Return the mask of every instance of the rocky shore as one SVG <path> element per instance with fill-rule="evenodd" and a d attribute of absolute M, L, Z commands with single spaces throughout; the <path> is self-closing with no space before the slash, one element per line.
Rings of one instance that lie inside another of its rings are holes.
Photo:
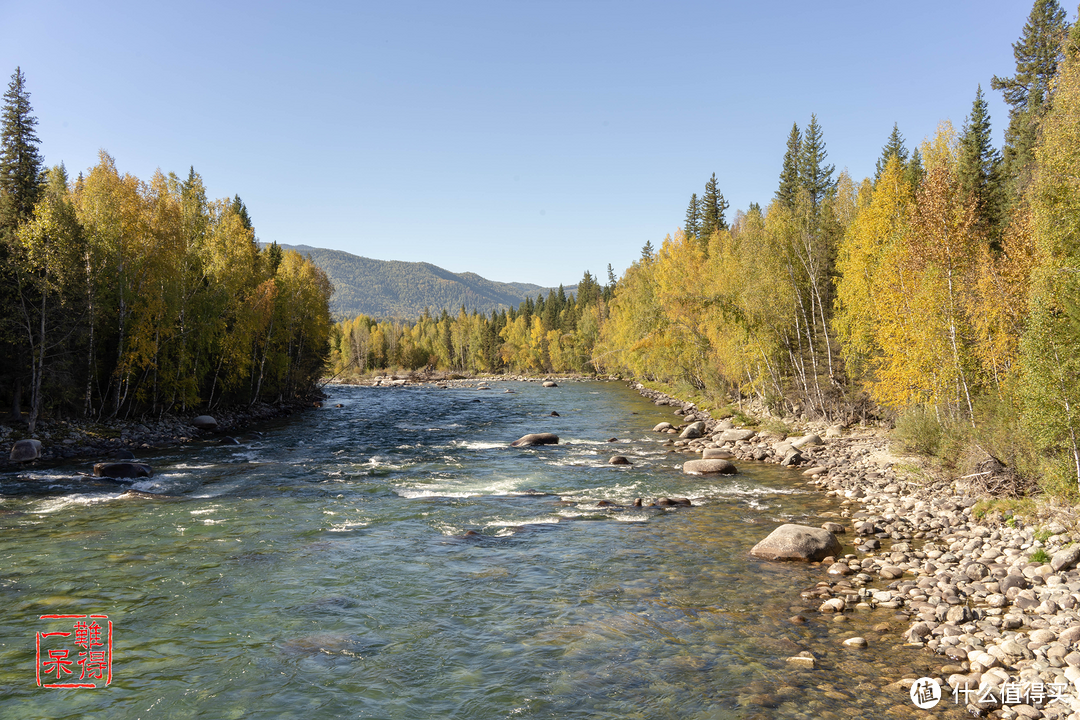
<path fill-rule="evenodd" d="M 724 453 L 737 462 L 774 462 L 800 469 L 803 483 L 840 498 L 842 510 L 821 526 L 845 540 L 845 551 L 821 560 L 822 580 L 802 593 L 802 600 L 821 621 L 832 621 L 845 614 L 888 612 L 891 619 L 901 614 L 907 627 L 904 642 L 940 659 L 940 670 L 928 678 L 939 685 L 942 704 L 963 706 L 974 716 L 1001 718 L 1080 718 L 1080 533 L 1070 508 L 1035 528 L 1015 519 L 978 518 L 973 510 L 979 498 L 956 483 L 911 476 L 890 453 L 888 439 L 880 432 L 831 426 L 796 438 L 736 426 L 728 420 L 717 420 L 694 406 L 636 383 L 632 387 L 658 404 L 672 406 L 687 422 L 679 427 L 655 429 L 671 434 L 670 449 L 694 457 Z M 906 696 L 919 677 L 890 678 L 893 690 Z M 788 659 L 792 667 L 814 667 L 812 650 Z M 864 647 L 870 644 L 862 637 L 845 638 L 847 647 Z M 700 433 L 686 432 L 695 422 L 703 426 Z M 809 618 L 798 614 L 791 622 L 806 622 Z"/>
<path fill-rule="evenodd" d="M 104 419 L 100 421 L 76 420 L 40 420 L 33 435 L 27 434 L 25 424 L 6 422 L 0 424 L 0 446 L 6 450 L 0 457 L 0 468 L 12 468 L 22 464 L 11 461 L 7 452 L 17 440 L 34 438 L 40 441 L 40 454 L 36 460 L 48 461 L 82 459 L 104 459 L 121 450 L 135 450 L 167 447 L 197 440 L 224 438 L 258 424 L 295 413 L 311 406 L 315 399 L 291 403 L 257 404 L 247 408 L 213 411 L 214 426 L 194 422 L 199 416 L 193 412 L 190 416 L 165 415 L 159 418 L 142 418 L 134 420 Z"/>

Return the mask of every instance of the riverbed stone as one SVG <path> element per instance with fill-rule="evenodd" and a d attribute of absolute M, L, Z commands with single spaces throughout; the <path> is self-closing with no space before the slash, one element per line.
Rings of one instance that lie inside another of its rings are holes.
<path fill-rule="evenodd" d="M 542 382 L 542 387 L 547 388 L 554 388 L 559 386 L 553 381 L 549 380 Z"/>
<path fill-rule="evenodd" d="M 726 459 L 708 459 L 690 460 L 684 463 L 682 469 L 685 474 L 720 474 L 727 475 L 736 474 L 738 471 L 735 465 Z"/>
<path fill-rule="evenodd" d="M 559 443 L 559 437 L 552 433 L 532 433 L 523 436 L 511 443 L 511 447 L 527 447 L 539 445 L 550 445 Z"/>
<path fill-rule="evenodd" d="M 717 441 L 722 443 L 731 442 L 735 442 L 748 440 L 754 437 L 757 432 L 751 429 L 731 429 L 723 431 Z"/>
<path fill-rule="evenodd" d="M 702 454 L 702 459 L 718 459 L 729 460 L 735 457 L 735 455 L 729 451 L 718 448 L 706 448 Z"/>
<path fill-rule="evenodd" d="M 191 424 L 198 429 L 203 430 L 212 430 L 217 428 L 218 424 L 217 420 L 213 417 L 208 415 L 200 415 L 192 419 Z"/>
<path fill-rule="evenodd" d="M 106 477 L 112 479 L 132 479 L 152 476 L 152 470 L 150 466 L 142 463 L 124 462 L 117 462 L 115 463 L 98 463 L 94 465 L 94 475 L 98 477 Z"/>
<path fill-rule="evenodd" d="M 794 524 L 785 524 L 777 528 L 768 536 L 756 544 L 749 552 L 752 556 L 768 560 L 787 561 L 819 561 L 830 555 L 838 555 L 841 550 L 841 545 L 835 536 L 827 530 Z"/>
<path fill-rule="evenodd" d="M 689 424 L 680 434 L 680 439 L 697 439 L 703 437 L 705 430 L 705 423 L 700 421 Z"/>
<path fill-rule="evenodd" d="M 609 459 L 608 464 L 613 465 L 631 465 L 631 462 L 624 456 L 613 456 Z"/>
<path fill-rule="evenodd" d="M 808 434 L 790 441 L 790 444 L 793 448 L 798 449 L 811 446 L 824 444 L 819 436 L 815 434 Z"/>
<path fill-rule="evenodd" d="M 1050 565 L 1054 572 L 1072 569 L 1080 559 L 1080 544 L 1076 544 L 1058 551 L 1051 558 Z"/>
<path fill-rule="evenodd" d="M 665 421 L 657 424 L 652 428 L 653 432 L 666 432 L 669 430 L 673 430 L 674 426 L 669 422 Z"/>
<path fill-rule="evenodd" d="M 23 439 L 15 442 L 12 447 L 9 458 L 11 462 L 25 462 L 37 459 L 41 456 L 43 446 L 40 440 L 36 439 Z"/>

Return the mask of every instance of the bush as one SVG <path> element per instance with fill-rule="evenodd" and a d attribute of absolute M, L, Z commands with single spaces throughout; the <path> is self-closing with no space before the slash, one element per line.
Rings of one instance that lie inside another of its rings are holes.
<path fill-rule="evenodd" d="M 920 406 L 903 411 L 897 419 L 895 429 L 895 436 L 907 451 L 930 456 L 937 456 L 941 447 L 945 429 L 932 410 Z"/>

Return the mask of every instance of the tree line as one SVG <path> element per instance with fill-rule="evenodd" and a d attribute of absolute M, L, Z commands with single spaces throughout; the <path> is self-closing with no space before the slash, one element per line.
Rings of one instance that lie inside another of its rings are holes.
<path fill-rule="evenodd" d="M 72 180 L 62 164 L 44 168 L 24 74 L 17 68 L 6 91 L 0 135 L 0 398 L 18 419 L 25 404 L 31 433 L 41 415 L 96 418 L 180 412 L 294 398 L 311 391 L 324 370 L 331 324 L 327 303 L 332 289 L 324 273 L 307 259 L 272 245 L 260 250 L 249 213 L 241 198 L 209 200 L 201 177 L 192 168 L 185 179 L 158 171 L 148 182 L 118 171 L 114 159 L 102 151 L 97 164 Z"/>
<path fill-rule="evenodd" d="M 823 132 L 815 116 L 789 133 L 776 195 L 765 209 L 755 204 L 726 223 L 725 204 L 712 176 L 701 199 L 692 195 L 684 226 L 655 250 L 650 243 L 617 284 L 595 353 L 597 367 L 743 399 L 754 398 L 777 413 L 853 420 L 880 412 L 919 417 L 940 427 L 969 426 L 973 437 L 1023 436 L 1026 441 L 997 451 L 1050 477 L 1080 479 L 1080 34 L 1055 0 L 1037 0 L 1014 50 L 1016 74 L 990 81 L 1010 108 L 1004 148 L 993 146 L 989 113 L 981 85 L 976 90 L 970 113 L 959 131 L 947 122 L 911 151 L 895 124 L 871 178 L 857 181 L 828 164 Z"/>
<path fill-rule="evenodd" d="M 479 373 L 515 372 L 520 373 L 593 372 L 592 357 L 614 288 L 614 279 L 609 268 L 609 284 L 603 287 L 587 270 L 578 285 L 576 294 L 567 294 L 562 286 L 534 299 L 528 298 L 516 308 L 493 311 L 488 315 L 462 307 L 456 316 L 451 316 L 444 308 L 438 317 L 426 310 L 417 321 L 381 320 L 364 315 L 335 324 L 331 337 L 331 373 L 337 377 L 347 378 L 385 369 L 417 370 L 422 369 Z"/>

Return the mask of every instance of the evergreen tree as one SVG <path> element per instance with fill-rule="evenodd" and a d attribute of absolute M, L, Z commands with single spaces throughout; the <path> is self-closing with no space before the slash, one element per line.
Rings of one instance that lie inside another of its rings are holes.
<path fill-rule="evenodd" d="M 835 182 L 832 177 L 834 166 L 825 164 L 827 153 L 821 129 L 816 120 L 816 115 L 812 114 L 810 122 L 803 137 L 801 151 L 799 158 L 799 186 L 806 191 L 813 207 L 817 209 L 820 203 L 835 187 Z"/>
<path fill-rule="evenodd" d="M 913 191 L 917 190 L 921 184 L 925 173 L 919 148 L 917 146 L 912 152 L 910 160 L 906 165 L 904 169 L 904 178 Z"/>
<path fill-rule="evenodd" d="M 232 204 L 232 211 L 239 217 L 242 224 L 247 230 L 254 231 L 253 225 L 249 214 L 245 204 L 243 202 L 238 194 L 234 198 Z"/>
<path fill-rule="evenodd" d="M 17 68 L 5 93 L 0 134 L 0 196 L 4 205 L 0 211 L 0 232 L 12 233 L 18 224 L 27 220 L 32 216 L 34 207 L 41 193 L 43 161 L 38 151 L 39 140 L 35 132 L 37 120 L 33 115 L 21 68 Z"/>
<path fill-rule="evenodd" d="M 728 228 L 724 214 L 728 206 L 722 194 L 718 189 L 715 173 L 713 173 L 705 188 L 705 192 L 702 198 L 701 229 L 699 239 L 703 247 L 707 248 L 709 239 L 714 232 Z"/>
<path fill-rule="evenodd" d="M 957 173 L 961 188 L 965 195 L 975 199 L 978 223 L 983 231 L 989 234 L 995 247 L 1000 247 L 1002 192 L 1000 173 L 1001 158 L 999 153 L 993 146 L 991 138 L 991 127 L 987 104 L 979 85 L 971 113 L 966 120 L 960 140 Z"/>
<path fill-rule="evenodd" d="M 876 164 L 874 180 L 876 182 L 880 177 L 890 157 L 897 156 L 902 166 L 908 161 L 908 152 L 905 146 L 903 137 L 898 128 L 898 124 L 894 123 L 894 127 L 884 147 L 883 147 L 881 156 Z"/>
<path fill-rule="evenodd" d="M 699 200 L 695 192 L 691 197 L 687 211 L 684 229 L 684 234 L 688 237 L 698 237 L 701 233 L 701 209 Z"/>
<path fill-rule="evenodd" d="M 780 184 L 775 196 L 780 203 L 789 208 L 794 207 L 799 185 L 799 167 L 802 144 L 802 139 L 798 125 L 793 123 L 792 129 L 789 135 L 780 176 Z"/>
<path fill-rule="evenodd" d="M 1063 55 L 1063 46 L 1068 30 L 1065 12 L 1055 0 L 1036 0 L 1018 41 L 1012 45 L 1016 64 L 1016 75 L 1005 78 L 994 76 L 991 83 L 993 89 L 1002 91 L 1005 102 L 1010 106 L 1009 123 L 1006 133 L 1004 153 L 1004 171 L 1012 186 L 1014 196 L 1018 196 L 1030 181 L 1034 149 L 1042 119 L 1049 107 L 1052 82 Z"/>
<path fill-rule="evenodd" d="M 651 261 L 655 255 L 655 250 L 651 240 L 646 242 L 641 251 L 641 261 L 646 262 Z"/>

